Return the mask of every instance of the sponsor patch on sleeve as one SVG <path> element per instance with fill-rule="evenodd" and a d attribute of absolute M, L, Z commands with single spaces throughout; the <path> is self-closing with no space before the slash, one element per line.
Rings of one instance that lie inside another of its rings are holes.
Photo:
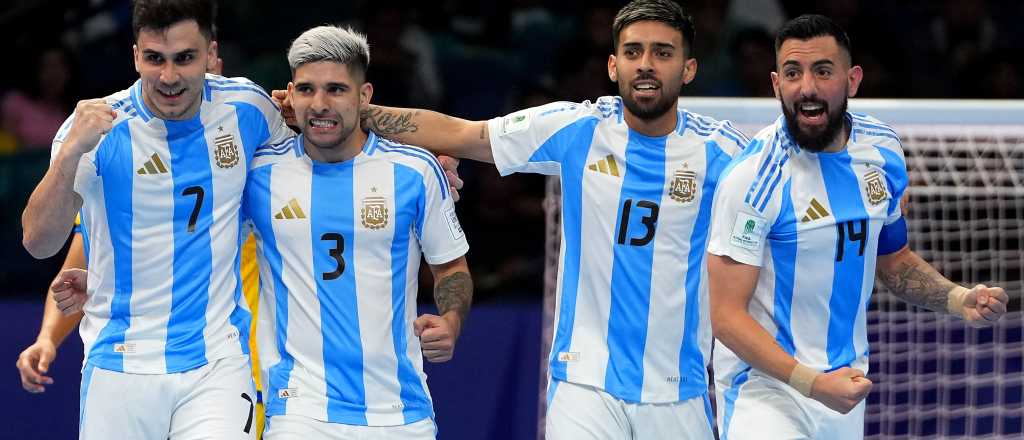
<path fill-rule="evenodd" d="M 530 126 L 532 115 L 529 110 L 524 110 L 522 111 L 516 112 L 506 116 L 502 120 L 502 124 L 501 135 L 506 135 L 526 130 Z"/>
<path fill-rule="evenodd" d="M 459 240 L 464 237 L 464 233 L 454 208 L 447 208 L 444 212 L 445 219 L 446 219 L 449 230 L 454 240 Z"/>
<path fill-rule="evenodd" d="M 763 218 L 741 212 L 737 216 L 730 238 L 730 244 L 734 246 L 749 250 L 755 251 L 763 248 L 763 240 L 767 224 L 767 221 Z"/>

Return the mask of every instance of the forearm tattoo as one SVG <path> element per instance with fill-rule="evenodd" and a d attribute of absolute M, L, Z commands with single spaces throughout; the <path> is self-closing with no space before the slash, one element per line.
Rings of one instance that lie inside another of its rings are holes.
<path fill-rule="evenodd" d="M 470 275 L 466 272 L 456 272 L 440 280 L 436 285 L 434 291 L 434 298 L 438 308 L 439 313 L 442 315 L 450 311 L 456 311 L 460 318 L 464 321 L 471 307 L 473 288 L 473 283 Z"/>
<path fill-rule="evenodd" d="M 400 135 L 404 133 L 410 133 L 418 131 L 418 125 L 411 120 L 417 111 L 395 112 L 390 112 L 376 107 L 372 107 L 361 112 L 360 116 L 362 125 L 368 129 L 382 136 L 389 136 Z"/>
<path fill-rule="evenodd" d="M 900 263 L 898 268 L 889 272 L 880 272 L 880 279 L 892 293 L 909 303 L 934 311 L 943 312 L 947 309 L 948 293 L 955 285 L 926 264 L 920 264 Z"/>

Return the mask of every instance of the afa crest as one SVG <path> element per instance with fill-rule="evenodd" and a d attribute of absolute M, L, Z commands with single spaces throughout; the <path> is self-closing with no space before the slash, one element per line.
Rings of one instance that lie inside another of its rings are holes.
<path fill-rule="evenodd" d="M 888 190 L 881 174 L 877 171 L 873 170 L 864 175 L 868 200 L 873 205 L 877 205 L 889 198 Z"/>
<path fill-rule="evenodd" d="M 215 147 L 214 154 L 218 167 L 225 169 L 233 167 L 237 165 L 239 161 L 239 156 L 237 147 L 234 141 L 234 136 L 231 134 L 226 134 L 215 137 Z"/>
<path fill-rule="evenodd" d="M 678 170 L 674 173 L 674 178 L 670 187 L 669 196 L 674 200 L 683 204 L 692 202 L 697 196 L 698 191 L 697 182 L 697 174 L 692 171 L 686 170 L 684 164 L 684 169 Z"/>
<path fill-rule="evenodd" d="M 381 229 L 387 226 L 389 215 L 387 207 L 387 198 L 376 196 L 371 196 L 363 198 L 361 212 L 361 222 L 364 227 L 373 230 Z"/>

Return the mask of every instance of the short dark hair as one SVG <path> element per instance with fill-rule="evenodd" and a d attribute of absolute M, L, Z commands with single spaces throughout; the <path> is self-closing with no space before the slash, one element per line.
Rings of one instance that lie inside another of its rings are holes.
<path fill-rule="evenodd" d="M 629 25 L 639 21 L 657 21 L 662 22 L 682 32 L 683 45 L 688 49 L 692 49 L 695 36 L 695 31 L 692 17 L 675 1 L 667 0 L 633 0 L 618 11 L 612 25 L 613 51 L 617 50 L 619 42 L 619 36 L 622 30 Z"/>
<path fill-rule="evenodd" d="M 816 14 L 805 14 L 786 22 L 779 30 L 775 39 L 775 50 L 777 55 L 783 43 L 788 40 L 795 39 L 806 41 L 816 37 L 832 36 L 838 45 L 845 50 L 848 58 L 852 60 L 851 42 L 847 34 L 841 27 L 828 17 Z"/>
<path fill-rule="evenodd" d="M 160 30 L 165 30 L 179 22 L 187 20 L 194 20 L 198 25 L 200 31 L 208 40 L 216 40 L 216 29 L 215 25 L 216 13 L 216 4 L 214 0 L 134 0 L 132 14 L 132 25 L 133 35 L 137 41 L 141 29 Z"/>

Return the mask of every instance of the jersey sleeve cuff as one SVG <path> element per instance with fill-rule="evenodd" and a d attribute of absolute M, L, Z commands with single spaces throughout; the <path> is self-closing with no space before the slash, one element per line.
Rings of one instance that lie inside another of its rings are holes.
<path fill-rule="evenodd" d="M 501 176 L 507 176 L 515 172 L 510 163 L 511 159 L 504 153 L 506 149 L 501 138 L 503 121 L 503 117 L 497 117 L 487 121 L 488 127 L 488 135 L 494 164 Z"/>
<path fill-rule="evenodd" d="M 740 263 L 752 266 L 761 267 L 762 265 L 762 259 L 758 256 L 752 255 L 747 251 L 741 249 L 737 249 L 733 247 L 718 245 L 714 243 L 709 243 L 707 250 L 708 253 L 714 255 L 728 257 Z"/>
<path fill-rule="evenodd" d="M 469 250 L 469 246 L 467 242 L 463 242 L 448 252 L 436 255 L 430 255 L 424 254 L 424 257 L 428 264 L 435 265 L 444 264 L 452 261 L 466 254 Z"/>

